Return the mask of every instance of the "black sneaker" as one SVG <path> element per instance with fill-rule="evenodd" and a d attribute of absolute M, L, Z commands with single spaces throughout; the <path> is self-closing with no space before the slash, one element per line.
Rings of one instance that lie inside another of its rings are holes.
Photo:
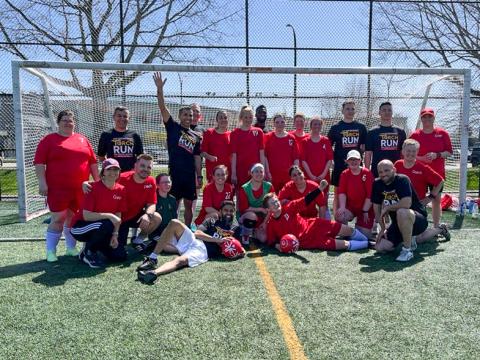
<path fill-rule="evenodd" d="M 88 251 L 82 251 L 79 255 L 79 259 L 85 263 L 91 268 L 99 268 L 104 267 L 104 264 L 98 259 L 96 254 L 92 252 L 87 250 Z"/>
<path fill-rule="evenodd" d="M 158 276 L 151 270 L 146 270 L 148 271 L 139 271 L 137 277 L 139 281 L 145 284 L 149 284 L 149 285 L 153 284 L 156 280 Z"/>
<path fill-rule="evenodd" d="M 143 271 L 152 270 L 156 269 L 157 265 L 157 259 L 153 259 L 149 257 L 145 257 L 142 263 L 142 264 L 139 265 L 136 270 L 139 271 Z"/>
<path fill-rule="evenodd" d="M 371 249 L 376 249 L 376 241 L 369 240 L 368 243 L 368 248 Z"/>
<path fill-rule="evenodd" d="M 144 252 L 146 248 L 147 247 L 145 243 L 141 242 L 143 243 L 132 243 L 131 245 L 134 250 L 140 253 Z"/>

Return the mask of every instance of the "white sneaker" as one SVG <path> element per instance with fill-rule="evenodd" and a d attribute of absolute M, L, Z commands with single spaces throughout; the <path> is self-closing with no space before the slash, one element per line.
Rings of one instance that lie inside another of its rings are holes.
<path fill-rule="evenodd" d="M 413 253 L 411 248 L 408 248 L 402 247 L 402 249 L 399 256 L 396 259 L 396 261 L 402 262 L 406 262 L 412 259 L 413 257 Z"/>
<path fill-rule="evenodd" d="M 411 247 L 410 247 L 412 252 L 416 250 L 417 248 L 416 236 L 412 236 L 411 239 Z"/>

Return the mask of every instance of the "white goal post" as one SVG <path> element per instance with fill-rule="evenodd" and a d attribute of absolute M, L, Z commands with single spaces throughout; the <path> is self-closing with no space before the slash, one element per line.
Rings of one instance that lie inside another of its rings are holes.
<path fill-rule="evenodd" d="M 19 217 L 23 222 L 48 211 L 44 198 L 38 195 L 38 183 L 34 175 L 33 155 L 41 137 L 55 130 L 56 122 L 54 116 L 63 109 L 70 108 L 75 112 L 78 130 L 89 138 L 96 152 L 99 132 L 112 127 L 111 115 L 115 106 L 125 104 L 131 111 L 131 126 L 144 137 L 145 148 L 152 151 L 163 150 L 165 139 L 164 130 L 156 104 L 155 87 L 151 78 L 154 71 L 161 71 L 168 80 L 165 91 L 167 102 L 173 116 L 178 108 L 186 104 L 199 103 L 203 110 L 205 127 L 213 126 L 216 111 L 225 109 L 229 114 L 231 127 L 236 126 L 236 116 L 241 106 L 248 102 L 254 107 L 261 104 L 267 106 L 270 119 L 276 111 L 285 115 L 290 129 L 292 129 L 293 107 L 310 117 L 315 114 L 321 115 L 326 124 L 322 132 L 326 133 L 330 125 L 341 119 L 341 102 L 352 97 L 356 102 L 358 120 L 366 123 L 368 128 L 378 123 L 378 104 L 382 101 L 390 100 L 398 116 L 393 119 L 412 131 L 418 124 L 418 115 L 422 107 L 430 106 L 438 110 L 437 121 L 451 133 L 455 156 L 449 160 L 450 173 L 447 177 L 447 191 L 458 193 L 460 203 L 465 202 L 467 187 L 467 167 L 471 73 L 470 69 L 424 68 L 370 68 L 366 67 L 334 68 L 215 66 L 61 62 L 47 61 L 12 61 L 12 77 L 14 106 Z"/>

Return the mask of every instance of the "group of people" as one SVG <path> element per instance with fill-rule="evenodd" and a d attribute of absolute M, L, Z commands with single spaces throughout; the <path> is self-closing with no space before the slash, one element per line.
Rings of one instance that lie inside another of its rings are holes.
<path fill-rule="evenodd" d="M 51 220 L 46 233 L 47 262 L 57 261 L 56 248 L 63 231 L 66 243 L 66 255 L 76 256 L 93 268 L 104 266 L 101 255 L 109 261 L 125 261 L 128 235 L 133 228 L 131 244 L 134 249 L 148 254 L 137 270 L 141 281 L 151 283 L 160 275 L 185 266 L 196 266 L 215 256 L 242 257 L 252 239 L 281 250 L 283 241 L 294 241 L 300 249 L 355 250 L 373 247 L 380 252 L 388 252 L 403 244 L 398 261 L 410 261 L 417 244 L 438 235 L 450 239 L 447 227 L 441 223 L 440 199 L 445 177 L 445 159 L 453 153 L 448 132 L 434 126 L 435 114 L 432 108 L 421 110 L 422 128 L 415 131 L 408 139 L 404 130 L 393 124 L 392 104 L 384 101 L 379 108 L 380 124 L 367 131 L 366 126 L 355 119 L 355 102 L 348 100 L 342 104 L 343 119 L 330 128 L 327 136 L 322 135 L 323 119 L 314 115 L 309 122 L 301 112 L 294 115 L 294 131 L 286 132 L 286 117 L 276 113 L 272 119 L 273 130 L 267 130 L 267 109 L 262 104 L 255 111 L 248 105 L 240 109 L 238 127 L 229 131 L 229 114 L 225 111 L 217 111 L 215 128 L 205 129 L 199 124 L 202 114 L 199 104 L 179 108 L 177 123 L 166 105 L 163 90 L 165 82 L 160 73 L 154 73 L 154 79 L 161 118 L 166 129 L 170 171 L 152 178 L 153 157 L 143 153 L 142 137 L 128 128 L 130 117 L 127 107 L 117 107 L 113 113 L 114 129 L 102 132 L 96 155 L 87 137 L 74 132 L 75 115 L 67 109 L 57 116 L 58 131 L 44 137 L 38 145 L 34 163 L 41 195 L 45 195 L 51 212 Z M 181 255 L 157 268 L 157 255 L 163 251 Z M 433 227 L 428 229 L 426 205 L 432 202 Z M 194 220 L 197 193 L 203 191 L 200 212 Z M 183 222 L 177 219 L 178 206 L 182 201 L 185 209 Z M 328 202 L 331 185 L 333 189 L 333 214 L 329 211 Z M 76 240 L 85 243 L 81 251 L 76 249 Z M 102 163 L 98 172 L 97 155 Z M 355 227 L 347 226 L 355 218 Z M 205 185 L 202 171 L 205 162 Z"/>

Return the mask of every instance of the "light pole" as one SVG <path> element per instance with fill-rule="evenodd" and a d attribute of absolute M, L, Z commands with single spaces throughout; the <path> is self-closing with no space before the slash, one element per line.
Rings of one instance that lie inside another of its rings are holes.
<path fill-rule="evenodd" d="M 291 24 L 287 24 L 286 26 L 287 28 L 291 28 L 293 33 L 293 40 L 294 60 L 294 67 L 297 67 L 297 44 L 296 33 L 294 28 Z M 297 104 L 297 75 L 295 72 L 294 77 L 293 96 L 294 96 L 293 105 L 293 114 L 297 113 L 296 112 Z"/>
<path fill-rule="evenodd" d="M 180 102 L 182 106 L 183 104 L 183 80 L 180 74 L 181 73 L 177 73 L 179 79 L 180 87 Z"/>

